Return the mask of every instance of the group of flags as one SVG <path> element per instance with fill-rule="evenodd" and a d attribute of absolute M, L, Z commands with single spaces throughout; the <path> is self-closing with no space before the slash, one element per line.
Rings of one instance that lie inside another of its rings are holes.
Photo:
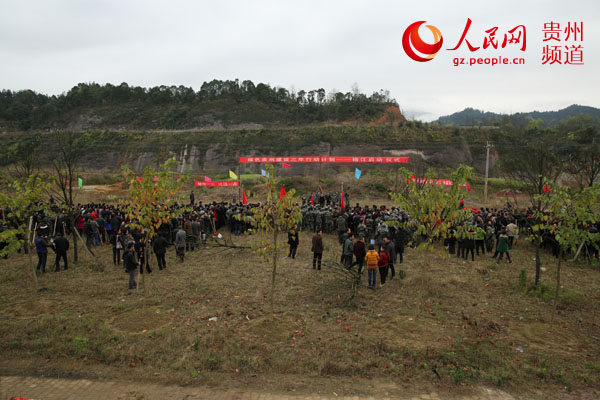
<path fill-rule="evenodd" d="M 244 205 L 248 204 L 247 196 L 244 188 L 242 185 L 242 202 Z M 281 185 L 280 190 L 280 199 L 286 196 L 287 193 L 284 185 Z M 345 203 L 343 187 L 342 186 L 342 191 L 340 205 L 343 210 L 345 207 Z M 229 171 L 229 177 L 234 180 L 238 180 L 238 175 L 230 169 Z M 361 178 L 362 172 L 359 168 L 355 168 L 355 177 L 357 180 Z M 263 169 L 261 169 L 261 175 L 269 178 L 270 174 Z M 83 186 L 83 180 L 80 176 L 78 179 L 78 186 L 81 187 Z M 543 188 L 544 192 L 548 193 L 551 190 L 550 187 L 544 186 Z M 206 182 L 212 182 L 211 178 L 205 175 L 204 180 Z M 291 168 L 290 164 L 283 163 L 283 168 Z M 314 205 L 314 199 L 311 195 L 311 204 Z M 143 181 L 142 177 L 138 176 L 137 178 L 139 181 Z M 158 176 L 154 176 L 154 181 L 158 181 Z M 463 186 L 467 186 L 470 192 L 470 188 L 467 183 L 467 185 L 460 185 Z M 413 181 L 417 180 L 413 177 L 412 177 Z"/>

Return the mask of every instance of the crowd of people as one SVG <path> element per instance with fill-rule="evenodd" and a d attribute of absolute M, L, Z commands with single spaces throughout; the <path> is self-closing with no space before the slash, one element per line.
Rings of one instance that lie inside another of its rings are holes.
<path fill-rule="evenodd" d="M 67 253 L 71 232 L 79 235 L 90 250 L 99 245 L 110 245 L 112 249 L 112 260 L 115 265 L 122 265 L 130 275 L 129 288 L 136 288 L 135 277 L 136 273 L 153 273 L 148 260 L 152 252 L 156 258 L 159 270 L 167 269 L 166 254 L 169 247 L 174 246 L 178 261 L 184 262 L 186 252 L 194 251 L 222 229 L 229 229 L 232 235 L 239 235 L 252 229 L 252 209 L 258 205 L 223 202 L 196 203 L 192 192 L 189 205 L 177 204 L 170 210 L 175 217 L 159 226 L 153 236 L 126 217 L 126 212 L 117 205 L 102 203 L 79 204 L 76 209 L 80 211 L 72 223 L 66 212 L 55 207 L 54 212 L 33 214 L 35 237 L 33 242 L 38 257 L 37 272 L 45 273 L 49 248 L 55 252 L 55 271 L 59 271 L 61 260 L 68 269 Z M 378 275 L 381 287 L 396 276 L 396 265 L 403 262 L 405 246 L 418 244 L 423 238 L 415 234 L 415 225 L 409 215 L 398 207 L 349 205 L 349 197 L 344 196 L 345 208 L 340 208 L 342 193 L 313 194 L 302 197 L 302 204 L 298 204 L 303 220 L 288 233 L 289 257 L 295 260 L 301 232 L 311 232 L 312 269 L 320 270 L 322 266 L 324 234 L 336 235 L 340 246 L 340 263 L 350 270 L 355 267 L 360 274 L 367 263 L 369 288 L 375 288 Z M 519 239 L 519 232 L 526 232 L 534 222 L 531 210 L 515 211 L 509 205 L 502 209 L 471 209 L 468 218 L 451 228 L 443 243 L 449 254 L 474 261 L 476 256 L 490 256 L 500 262 L 505 255 L 508 263 L 513 263 L 509 252 Z M 555 232 L 549 231 L 541 244 L 551 249 L 553 255 L 558 256 Z M 585 249 L 588 256 L 598 258 L 598 249 L 590 242 Z M 10 223 L 9 209 L 0 209 L 0 220 Z M 590 233 L 598 232 L 598 225 L 589 225 Z M 10 225 L 4 225 L 0 229 L 8 229 Z M 21 249 L 26 252 L 28 245 Z"/>

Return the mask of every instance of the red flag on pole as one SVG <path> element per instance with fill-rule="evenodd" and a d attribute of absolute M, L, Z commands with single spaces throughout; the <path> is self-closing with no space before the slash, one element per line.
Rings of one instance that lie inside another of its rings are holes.
<path fill-rule="evenodd" d="M 245 188 L 243 186 L 242 189 L 242 203 L 243 205 L 247 205 L 248 203 L 247 197 L 245 192 Z"/>
<path fill-rule="evenodd" d="M 283 168 L 290 168 L 290 165 L 286 163 L 283 163 Z"/>
<path fill-rule="evenodd" d="M 343 210 L 345 209 L 344 192 L 342 189 L 341 198 L 341 209 Z"/>
<path fill-rule="evenodd" d="M 280 199 L 286 196 L 286 191 L 284 185 L 281 185 L 280 192 Z"/>

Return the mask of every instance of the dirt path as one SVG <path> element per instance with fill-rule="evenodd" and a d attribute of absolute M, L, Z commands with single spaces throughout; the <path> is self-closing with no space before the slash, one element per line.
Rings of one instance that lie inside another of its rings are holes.
<path fill-rule="evenodd" d="M 275 394 L 231 389 L 227 390 L 221 390 L 204 387 L 191 387 L 171 386 L 143 383 L 122 382 L 118 381 L 77 379 L 78 380 L 12 376 L 2 376 L 0 380 L 0 399 L 8 399 L 18 396 L 34 399 L 45 400 L 90 400 L 97 399 L 108 400 L 112 399 L 121 400 L 163 400 L 167 399 L 196 400 L 204 399 L 219 400 L 282 400 L 286 399 L 295 400 L 314 400 L 333 399 L 356 400 L 362 399 L 375 400 L 375 397 L 339 396 L 335 393 L 328 395 L 315 395 Z M 451 396 L 455 400 L 473 400 L 477 399 L 488 400 L 513 400 L 517 398 L 496 389 L 481 388 L 476 389 L 474 393 L 466 396 Z M 383 397 L 388 399 L 419 400 L 439 400 L 448 398 L 447 394 L 432 392 L 410 397 Z"/>

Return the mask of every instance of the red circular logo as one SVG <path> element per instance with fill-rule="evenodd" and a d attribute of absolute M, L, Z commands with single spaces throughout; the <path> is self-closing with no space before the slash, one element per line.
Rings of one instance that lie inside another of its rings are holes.
<path fill-rule="evenodd" d="M 419 27 L 427 21 L 417 21 L 407 27 L 403 34 L 402 43 L 404 50 L 409 57 L 418 62 L 426 62 L 433 59 L 442 46 L 443 38 L 438 28 L 432 25 L 424 25 L 433 33 L 434 39 L 434 44 L 429 44 L 423 41 L 419 35 Z M 415 50 L 422 55 L 417 54 Z"/>

